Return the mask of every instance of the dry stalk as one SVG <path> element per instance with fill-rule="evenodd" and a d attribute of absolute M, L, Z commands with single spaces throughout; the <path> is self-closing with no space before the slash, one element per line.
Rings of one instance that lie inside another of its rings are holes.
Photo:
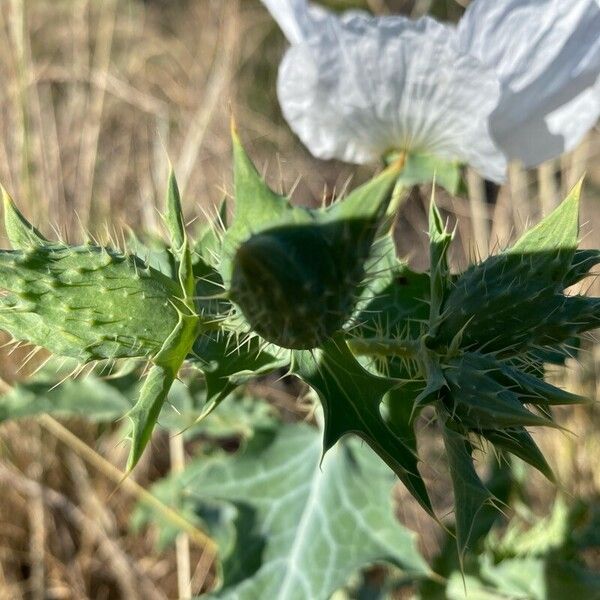
<path fill-rule="evenodd" d="M 489 218 L 485 195 L 485 188 L 483 179 L 473 169 L 467 168 L 467 181 L 472 227 L 477 254 L 483 259 L 487 257 L 489 251 L 490 235 L 490 229 Z"/>
<path fill-rule="evenodd" d="M 46 487 L 22 474 L 16 469 L 12 469 L 0 462 L 0 478 L 6 485 L 10 485 L 31 500 L 36 497 L 43 498 L 44 504 L 64 514 L 79 530 L 91 533 L 94 537 L 98 545 L 98 550 L 114 571 L 119 573 L 118 582 L 122 584 L 130 579 L 130 574 L 135 574 L 139 584 L 141 594 L 136 592 L 128 586 L 121 590 L 124 598 L 146 598 L 150 600 L 162 600 L 166 597 L 161 593 L 142 575 L 134 562 L 127 556 L 116 542 L 108 538 L 95 519 L 89 517 L 66 497 L 53 489 Z M 133 596 L 127 592 L 134 592 Z"/>
<path fill-rule="evenodd" d="M 174 509 L 166 505 L 128 476 L 106 460 L 61 424 L 49 415 L 41 415 L 39 419 L 40 424 L 62 442 L 73 450 L 83 459 L 133 497 L 160 513 L 162 517 L 187 533 L 192 541 L 208 551 L 215 559 L 217 551 L 217 545 L 210 537 L 184 518 Z"/>
<path fill-rule="evenodd" d="M 182 532 L 177 535 L 176 542 L 176 557 L 179 598 L 186 599 L 192 597 L 190 554 L 190 541 L 189 536 L 186 532 Z M 171 465 L 171 473 L 175 475 L 182 473 L 185 468 L 185 450 L 183 434 L 175 432 L 170 437 L 169 442 Z"/>

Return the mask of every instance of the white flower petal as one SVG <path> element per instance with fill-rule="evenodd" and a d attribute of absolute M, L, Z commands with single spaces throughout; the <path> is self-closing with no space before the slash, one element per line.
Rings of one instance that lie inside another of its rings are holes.
<path fill-rule="evenodd" d="M 261 0 L 276 21 L 288 40 L 292 44 L 297 44 L 301 43 L 314 35 L 318 35 L 319 29 L 323 26 L 324 22 L 327 18 L 331 18 L 329 12 L 318 6 L 309 6 L 307 0 Z"/>
<path fill-rule="evenodd" d="M 490 118 L 490 131 L 497 144 L 508 157 L 521 159 L 528 166 L 534 166 L 550 158 L 555 157 L 575 146 L 600 116 L 600 98 L 593 90 L 600 85 L 600 4 L 595 0 L 476 0 L 470 4 L 458 28 L 459 49 L 477 57 L 488 67 L 495 68 L 502 84 L 501 100 Z"/>
<path fill-rule="evenodd" d="M 600 49 L 600 3 L 595 0 L 472 0 L 458 27 L 459 49 L 476 57 L 487 66 L 495 69 L 501 81 L 517 92 L 533 83 L 550 68 L 555 73 L 565 75 L 574 70 L 581 70 L 585 66 L 597 69 Z"/>
<path fill-rule="evenodd" d="M 468 162 L 490 179 L 501 180 L 505 172 L 505 160 L 494 145 L 488 133 L 487 119 L 499 99 L 499 85 L 494 73 L 486 69 L 473 57 L 459 54 L 453 37 L 455 31 L 428 18 L 414 22 L 403 18 L 376 19 L 355 14 L 328 21 L 327 30 L 309 42 L 293 46 L 286 55 L 280 68 L 278 84 L 279 99 L 287 121 L 313 154 L 324 159 L 336 158 L 349 162 L 362 163 L 376 161 L 392 149 L 432 153 L 442 158 Z"/>
<path fill-rule="evenodd" d="M 305 0 L 261 0 L 286 36 L 291 45 L 310 41 L 320 43 L 330 42 L 334 44 L 341 31 L 345 28 L 357 34 L 376 27 L 386 31 L 390 35 L 406 33 L 408 28 L 412 34 L 426 34 L 437 41 L 446 42 L 450 28 L 431 18 L 425 17 L 416 21 L 411 21 L 404 17 L 374 17 L 365 11 L 355 10 L 348 10 L 341 15 L 337 15 L 317 4 L 310 3 Z"/>
<path fill-rule="evenodd" d="M 538 106 L 527 109 L 526 101 L 517 94 L 507 93 L 502 96 L 502 101 L 490 116 L 490 131 L 495 142 L 508 157 L 522 161 L 525 167 L 529 168 L 556 157 L 575 148 L 586 134 L 595 124 L 600 116 L 600 78 L 595 85 L 556 107 L 551 106 L 546 110 Z"/>
<path fill-rule="evenodd" d="M 572 101 L 548 116 L 547 121 L 550 132 L 563 137 L 565 144 L 565 151 L 569 151 L 576 147 L 577 145 L 590 129 L 597 123 L 600 116 L 600 78 L 594 87 L 587 90 Z"/>

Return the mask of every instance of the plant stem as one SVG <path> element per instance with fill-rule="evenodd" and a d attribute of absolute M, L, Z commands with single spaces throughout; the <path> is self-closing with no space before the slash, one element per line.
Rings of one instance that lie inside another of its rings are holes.
<path fill-rule="evenodd" d="M 405 340 L 381 337 L 375 337 L 371 338 L 354 338 L 347 341 L 349 347 L 354 355 L 373 356 L 397 356 L 405 358 L 416 358 L 418 354 L 420 346 L 418 340 Z"/>

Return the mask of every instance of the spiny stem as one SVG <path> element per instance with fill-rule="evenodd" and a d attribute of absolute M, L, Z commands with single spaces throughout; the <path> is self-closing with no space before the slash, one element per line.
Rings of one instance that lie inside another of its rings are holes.
<path fill-rule="evenodd" d="M 417 358 L 419 351 L 420 345 L 418 340 L 405 340 L 383 337 L 374 337 L 372 338 L 353 338 L 348 340 L 347 343 L 353 354 L 361 356 L 377 356 L 381 357 L 390 356 L 398 356 L 404 358 Z"/>

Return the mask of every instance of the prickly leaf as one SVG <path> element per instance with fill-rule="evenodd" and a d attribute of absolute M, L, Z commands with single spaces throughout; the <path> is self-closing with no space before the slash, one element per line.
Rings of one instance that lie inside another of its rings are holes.
<path fill-rule="evenodd" d="M 153 359 L 153 364 L 142 386 L 137 402 L 128 414 L 131 426 L 130 431 L 131 446 L 127 466 L 128 470 L 133 469 L 139 460 L 149 440 L 168 393 L 199 332 L 200 323 L 197 316 L 180 312 L 178 323 L 170 335 L 163 344 L 159 352 Z"/>
<path fill-rule="evenodd" d="M 523 427 L 514 427 L 506 429 L 482 430 L 481 435 L 494 445 L 498 449 L 512 454 L 531 465 L 538 470 L 551 481 L 555 481 L 554 475 L 543 454 L 536 444 L 529 432 Z"/>
<path fill-rule="evenodd" d="M 472 450 L 470 444 L 461 431 L 451 420 L 446 420 L 443 426 L 443 436 L 453 485 L 454 497 L 456 532 L 456 536 L 460 560 L 464 559 L 464 555 L 471 547 L 471 539 L 474 527 L 480 513 L 492 500 L 492 495 L 484 485 L 474 469 L 471 454 Z"/>
<path fill-rule="evenodd" d="M 459 358 L 451 360 L 444 370 L 445 378 L 449 385 L 444 401 L 447 412 L 470 429 L 478 430 L 491 429 L 503 429 L 518 426 L 554 426 L 551 421 L 526 409 L 516 392 L 507 388 L 493 378 L 493 373 L 486 372 L 481 367 L 490 363 L 478 354 L 466 353 Z"/>
<path fill-rule="evenodd" d="M 430 259 L 431 268 L 430 277 L 430 311 L 429 315 L 430 327 L 431 332 L 435 333 L 439 324 L 441 309 L 446 295 L 450 280 L 447 254 L 452 238 L 452 234 L 447 231 L 445 227 L 440 213 L 434 201 L 433 192 L 429 212 L 429 225 Z"/>
<path fill-rule="evenodd" d="M 345 435 L 353 433 L 362 438 L 395 472 L 410 492 L 427 511 L 432 513 L 430 501 L 423 481 L 417 468 L 418 460 L 411 447 L 412 439 L 404 440 L 392 430 L 382 415 L 380 405 L 384 395 L 394 387 L 394 381 L 373 375 L 365 370 L 354 357 L 343 339 L 339 337 L 329 341 L 326 345 L 315 351 L 298 351 L 293 353 L 292 370 L 311 386 L 319 396 L 323 406 L 325 423 L 323 443 L 324 453 L 328 451 Z"/>
<path fill-rule="evenodd" d="M 236 388 L 254 377 L 266 374 L 278 368 L 286 367 L 290 359 L 286 356 L 279 356 L 262 347 L 259 338 L 250 336 L 246 339 L 231 337 L 227 337 L 227 333 L 210 333 L 198 337 L 194 344 L 192 352 L 188 359 L 203 372 L 206 384 L 206 403 L 202 412 L 203 416 L 209 413 Z"/>
<path fill-rule="evenodd" d="M 13 249 L 26 249 L 37 246 L 44 246 L 52 243 L 34 227 L 27 220 L 19 211 L 14 202 L 4 187 L 0 186 L 0 191 L 2 195 L 5 227 L 7 235 Z"/>

